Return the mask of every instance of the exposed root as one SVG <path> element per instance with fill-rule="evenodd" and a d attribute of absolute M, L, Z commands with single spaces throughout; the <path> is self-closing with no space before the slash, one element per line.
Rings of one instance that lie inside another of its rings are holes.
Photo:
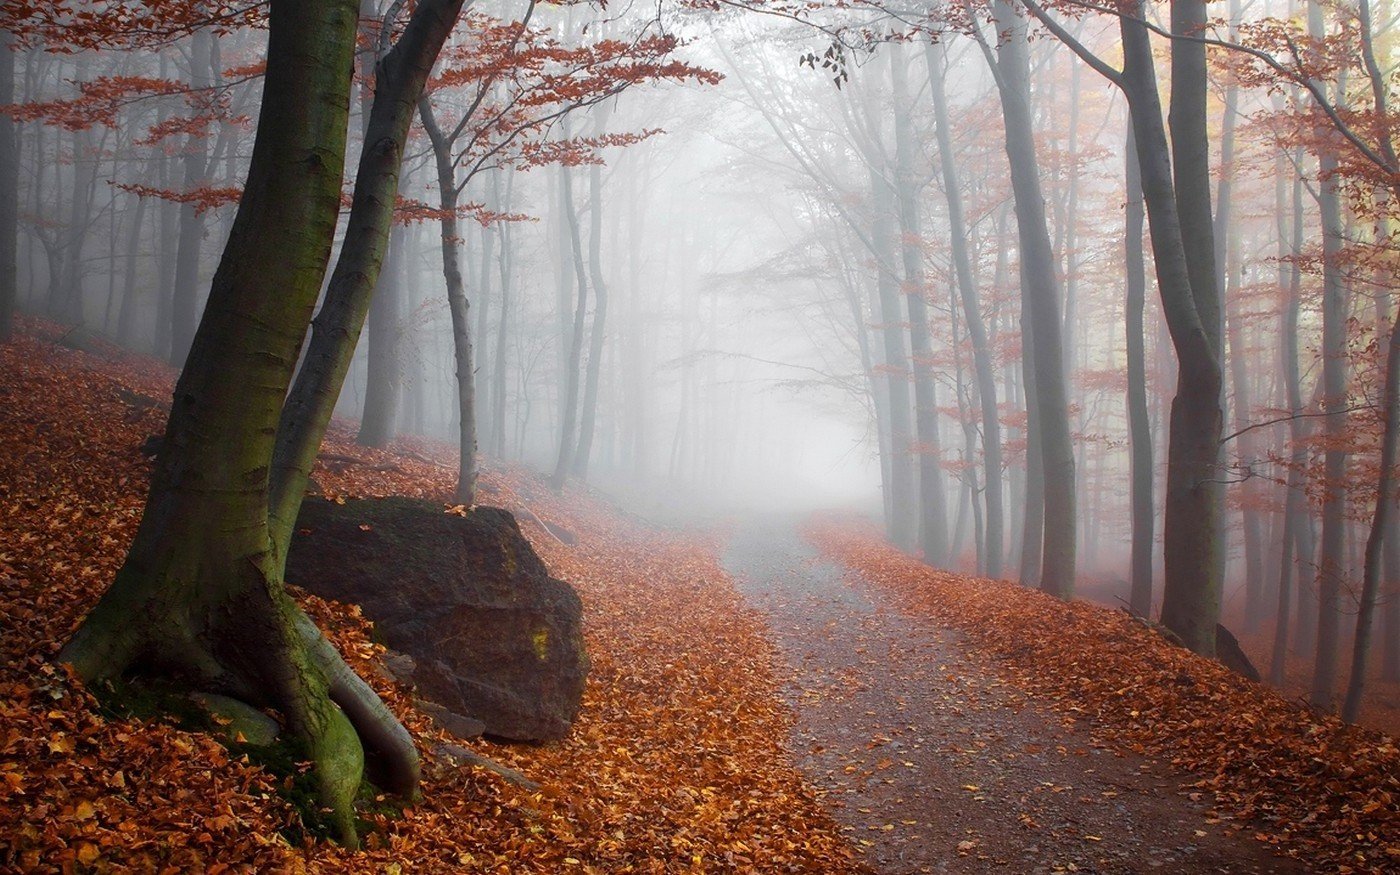
<path fill-rule="evenodd" d="M 298 609 L 296 619 L 297 630 L 313 663 L 326 677 L 330 697 L 340 708 L 353 726 L 363 746 L 371 780 L 386 791 L 408 798 L 416 796 L 420 775 L 419 756 L 410 735 L 364 680 L 353 671 L 306 614 Z"/>

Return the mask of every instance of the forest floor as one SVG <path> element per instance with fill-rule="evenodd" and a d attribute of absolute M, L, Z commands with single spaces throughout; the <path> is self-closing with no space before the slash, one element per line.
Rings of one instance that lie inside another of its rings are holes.
<path fill-rule="evenodd" d="M 793 520 L 775 519 L 734 534 L 723 561 L 747 599 L 761 606 L 793 671 L 784 689 L 797 714 L 792 741 L 801 766 L 822 789 L 843 829 L 878 872 L 984 872 L 994 868 L 1023 873 L 1176 871 L 1258 873 L 1308 871 L 1240 830 L 1241 824 L 1215 809 L 1168 765 L 1103 743 L 1075 720 L 1005 679 L 984 651 L 955 629 L 900 610 L 858 571 L 825 559 L 799 533 Z"/>
<path fill-rule="evenodd" d="M 511 509 L 552 572 L 580 590 L 592 668 L 579 721 L 566 741 L 536 747 L 473 741 L 469 746 L 545 785 L 531 793 L 485 771 L 455 766 L 435 751 L 450 739 L 415 708 L 411 694 L 376 668 L 382 653 L 357 610 L 302 595 L 302 604 L 407 725 L 425 756 L 424 798 L 395 819 L 380 815 L 360 855 L 297 837 L 297 816 L 268 773 L 204 735 L 162 723 L 113 718 L 51 659 L 118 567 L 139 516 L 150 465 L 136 447 L 162 428 L 174 374 L 158 364 L 99 345 L 84 352 L 66 348 L 56 326 L 27 319 L 23 336 L 0 350 L 0 871 L 697 872 L 1146 871 L 1396 871 L 1400 866 L 1400 755 L 1392 739 L 1315 713 L 1166 643 L 1119 611 L 1055 601 L 1008 584 L 936 572 L 888 547 L 868 523 L 836 518 L 731 526 L 727 535 L 655 529 L 578 489 L 556 497 L 536 473 L 502 465 L 486 471 L 482 502 Z M 411 495 L 448 502 L 455 470 L 451 448 L 411 439 L 382 452 L 356 447 L 349 423 L 334 425 L 314 478 L 328 496 Z M 571 532 L 575 545 L 560 543 L 540 522 Z"/>

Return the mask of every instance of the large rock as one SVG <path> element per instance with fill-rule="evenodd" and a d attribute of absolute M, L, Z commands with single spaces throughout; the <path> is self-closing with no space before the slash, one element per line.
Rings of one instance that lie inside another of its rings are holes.
<path fill-rule="evenodd" d="M 350 500 L 343 504 L 308 497 L 302 506 L 287 563 L 286 580 L 323 597 L 358 604 L 388 646 L 412 657 L 412 678 L 420 695 L 452 712 L 480 720 L 487 734 L 513 740 L 534 741 L 563 738 L 578 711 L 588 667 L 582 636 L 580 599 L 568 584 L 552 578 L 507 511 L 481 506 L 465 517 L 444 512 L 440 504 L 405 498 Z"/>

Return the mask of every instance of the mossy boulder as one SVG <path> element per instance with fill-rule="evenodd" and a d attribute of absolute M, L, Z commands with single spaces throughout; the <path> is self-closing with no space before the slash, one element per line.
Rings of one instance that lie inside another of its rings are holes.
<path fill-rule="evenodd" d="M 386 645 L 412 657 L 412 679 L 420 696 L 458 714 L 481 720 L 488 735 L 510 740 L 541 741 L 562 738 L 577 715 L 589 665 L 582 638 L 582 602 L 568 583 L 552 578 L 508 511 L 480 506 L 464 517 L 446 512 L 440 504 L 404 498 L 350 500 L 343 503 L 308 497 L 302 505 L 287 563 L 286 580 L 322 597 L 360 605 Z"/>

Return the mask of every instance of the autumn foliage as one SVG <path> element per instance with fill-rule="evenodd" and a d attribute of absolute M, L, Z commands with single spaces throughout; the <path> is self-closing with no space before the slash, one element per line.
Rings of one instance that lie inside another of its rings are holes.
<path fill-rule="evenodd" d="M 1016 686 L 1048 701 L 1115 748 L 1162 758 L 1181 770 L 1199 775 L 1194 791 L 1246 824 L 1256 822 L 1255 838 L 1332 872 L 1388 872 L 1400 865 L 1400 749 L 1389 736 L 1316 713 L 1261 684 L 1249 682 L 1220 665 L 1173 644 L 1126 613 L 1081 602 L 1067 603 L 1007 582 L 964 577 L 933 569 L 887 546 L 880 534 L 860 521 L 830 517 L 813 522 L 805 532 L 827 558 L 851 568 L 909 614 L 961 632 L 992 659 Z"/>
<path fill-rule="evenodd" d="M 580 720 L 565 743 L 536 747 L 473 743 L 477 752 L 517 769 L 545 788 L 532 794 L 488 772 L 453 764 L 433 751 L 449 740 L 375 664 L 383 652 L 356 609 L 303 596 L 301 603 L 410 730 L 425 756 L 424 798 L 396 820 L 377 813 L 360 855 L 298 836 L 298 815 L 270 774 L 206 736 L 162 724 L 107 718 L 89 693 L 49 660 L 116 571 L 139 518 L 149 465 L 136 448 L 163 425 L 172 372 L 109 347 L 94 355 L 61 347 L 61 328 L 28 320 L 26 332 L 0 352 L 0 563 L 0 864 L 27 871 L 335 871 L 560 872 L 740 871 L 754 868 L 835 873 L 854 869 L 849 849 L 781 748 L 790 718 L 775 689 L 773 652 L 758 616 L 746 608 L 716 562 L 714 545 L 648 531 L 583 496 L 554 497 L 534 475 L 515 469 L 488 471 L 483 478 L 484 501 L 518 511 L 522 527 L 553 572 L 573 583 L 584 599 L 587 641 L 593 665 Z M 441 499 L 451 494 L 455 470 L 431 460 L 452 457 L 445 447 L 417 443 L 386 452 L 359 449 L 345 427 L 333 427 L 325 449 L 334 460 L 314 473 L 324 491 L 344 495 L 408 494 Z M 567 528 L 578 540 L 573 548 L 556 541 L 533 517 Z"/>

